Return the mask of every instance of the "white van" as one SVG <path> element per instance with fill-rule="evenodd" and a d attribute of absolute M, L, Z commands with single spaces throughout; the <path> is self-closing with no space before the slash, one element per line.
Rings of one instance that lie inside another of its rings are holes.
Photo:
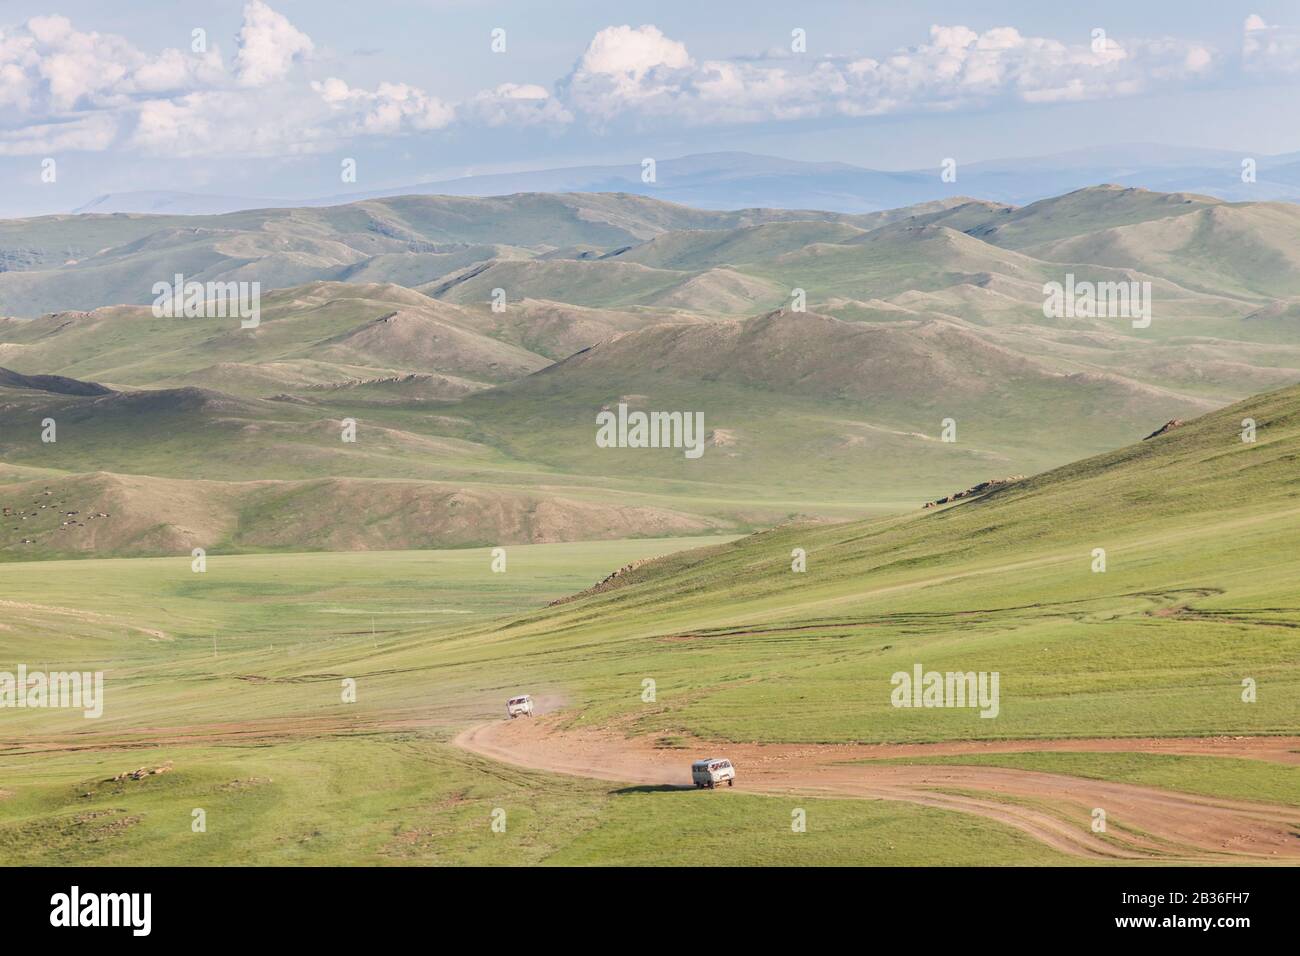
<path fill-rule="evenodd" d="M 519 716 L 532 716 L 533 712 L 533 703 L 532 698 L 528 695 L 521 696 L 509 699 L 507 703 L 507 714 L 512 719 Z"/>
<path fill-rule="evenodd" d="M 734 785 L 735 771 L 731 762 L 723 757 L 696 761 L 691 766 L 692 779 L 697 788 L 713 788 L 725 780 L 729 787 Z"/>

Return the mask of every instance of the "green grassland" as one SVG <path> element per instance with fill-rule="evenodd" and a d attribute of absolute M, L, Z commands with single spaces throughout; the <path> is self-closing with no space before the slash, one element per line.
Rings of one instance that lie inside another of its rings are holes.
<path fill-rule="evenodd" d="M 95 722 L 64 711 L 4 711 L 1 755 L 0 841 L 25 856 L 114 862 L 689 862 L 702 846 L 735 862 L 1040 863 L 1061 860 L 998 824 L 883 802 L 811 801 L 809 834 L 789 832 L 790 799 L 726 794 L 707 804 L 671 791 L 616 787 L 499 767 L 450 748 L 455 729 L 498 717 L 502 699 L 521 689 L 562 701 L 573 726 L 601 726 L 617 718 L 632 732 L 738 741 L 901 741 L 1295 733 L 1300 724 L 1300 388 L 1255 398 L 1155 438 L 938 511 L 829 526 L 792 526 L 670 555 L 627 572 L 613 589 L 545 609 L 545 601 L 579 589 L 625 561 L 671 550 L 664 541 L 510 548 L 507 573 L 491 573 L 488 552 L 214 556 L 201 576 L 183 558 L 10 564 L 0 567 L 6 628 L 0 631 L 0 662 L 107 670 L 105 715 Z M 1201 758 L 1036 754 L 988 756 L 983 761 L 1297 805 L 1294 770 Z M 982 720 L 975 711 L 891 709 L 889 676 L 918 662 L 933 670 L 996 670 L 1002 675 L 1000 716 Z M 137 781 L 105 782 L 123 771 L 171 762 L 171 771 Z M 208 834 L 189 833 L 190 810 L 211 803 Z M 504 835 L 491 832 L 489 815 L 500 806 L 512 822 Z M 1258 442 L 1240 441 L 1241 418 L 1257 419 Z M 790 571 L 792 548 L 807 549 L 808 571 Z M 1107 549 L 1107 571 L 1091 571 L 1093 547 Z M 357 681 L 357 702 L 341 702 L 342 679 Z M 1243 678 L 1258 682 L 1258 702 L 1241 700 Z M 657 702 L 640 700 L 643 679 L 657 681 Z"/>
<path fill-rule="evenodd" d="M 97 721 L 50 711 L 0 711 L 0 852 L 9 864 L 205 865 L 458 864 L 904 864 L 1054 863 L 1064 858 L 1006 827 L 944 811 L 876 802 L 799 800 L 809 817 L 808 833 L 790 831 L 792 800 L 727 794 L 706 808 L 671 792 L 646 792 L 500 766 L 449 746 L 450 732 L 487 703 L 443 668 L 399 668 L 360 678 L 357 708 L 371 716 L 418 714 L 419 728 L 406 730 L 367 725 L 213 741 L 203 737 L 203 724 L 257 723 L 287 716 L 339 716 L 337 681 L 318 678 L 321 667 L 378 668 L 409 655 L 412 640 L 429 649 L 472 622 L 522 611 L 591 583 L 612 565 L 704 542 L 679 540 L 511 548 L 505 574 L 491 573 L 489 553 L 475 551 L 213 557 L 201 576 L 179 558 L 7 564 L 0 573 L 5 603 L 0 667 L 103 667 L 109 687 L 104 717 Z M 110 778 L 142 766 L 170 769 L 138 780 Z M 206 832 L 192 831 L 193 809 L 206 813 Z M 490 828 L 496 809 L 507 812 L 504 834 Z M 60 743 L 57 751 L 32 751 L 52 734 Z M 249 682 L 251 673 L 286 676 L 286 681 Z M 481 672 L 483 664 L 468 660 L 457 665 Z"/>
<path fill-rule="evenodd" d="M 486 637 L 504 657 L 532 658 L 577 645 L 598 647 L 608 673 L 554 675 L 571 694 L 582 689 L 586 721 L 637 711 L 640 678 L 657 679 L 660 705 L 646 710 L 642 725 L 739 740 L 850 741 L 1293 732 L 1300 722 L 1298 611 L 1300 479 L 1295 469 L 1300 423 L 1297 390 L 1291 388 L 1212 414 L 1165 436 L 1067 467 L 936 513 L 852 524 L 782 528 L 711 549 L 706 560 L 688 552 L 629 576 L 626 587 L 521 620 Z M 919 661 L 927 668 L 1000 671 L 1003 711 L 992 721 L 970 711 L 893 709 L 889 705 L 889 677 Z M 1261 436 L 1254 445 L 1240 441 L 1240 420 L 1255 416 Z M 1241 702 L 1241 681 L 1251 676 L 1262 688 L 1257 704 Z M 806 549 L 809 570 L 800 576 L 789 570 L 792 548 Z M 1091 571 L 1093 548 L 1107 551 L 1107 571 Z"/>
<path fill-rule="evenodd" d="M 1066 863 L 1068 859 L 1009 828 L 965 815 L 889 802 L 792 799 L 723 793 L 703 802 L 690 792 L 617 789 L 600 783 L 503 767 L 464 753 L 430 734 L 382 734 L 340 739 L 294 741 L 270 746 L 184 746 L 106 755 L 46 756 L 13 769 L 6 757 L 5 783 L 16 795 L 0 800 L 0 854 L 8 865 L 948 865 L 1033 865 Z M 170 762 L 171 772 L 115 783 L 110 777 L 137 766 Z M 797 805 L 807 813 L 807 832 L 791 832 L 791 810 Z M 193 831 L 194 809 L 204 810 L 206 831 Z M 493 831 L 493 813 L 504 810 L 505 832 Z"/>

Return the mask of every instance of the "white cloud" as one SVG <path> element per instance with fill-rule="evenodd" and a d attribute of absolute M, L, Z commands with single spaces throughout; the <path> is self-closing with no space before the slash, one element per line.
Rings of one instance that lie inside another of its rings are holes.
<path fill-rule="evenodd" d="M 279 91 L 210 90 L 191 93 L 181 97 L 144 101 L 138 108 L 136 125 L 127 145 L 144 153 L 181 157 L 224 155 L 266 157 L 317 152 L 333 147 L 335 137 L 327 122 L 324 109 L 314 97 L 300 95 L 288 110 L 283 96 Z"/>
<path fill-rule="evenodd" d="M 1214 56 L 1213 52 L 1206 47 L 1198 45 L 1194 45 L 1187 50 L 1183 66 L 1191 73 L 1199 73 L 1210 68 L 1213 64 Z"/>
<path fill-rule="evenodd" d="M 1300 73 L 1300 29 L 1271 25 L 1257 14 L 1250 14 L 1243 24 L 1243 43 L 1242 50 L 1243 66 L 1248 72 L 1289 74 Z"/>
<path fill-rule="evenodd" d="M 140 105 L 133 144 L 149 151 L 185 156 L 196 144 L 205 149 L 213 137 L 212 117 L 210 111 L 209 94 L 195 93 L 176 100 L 149 100 Z"/>
<path fill-rule="evenodd" d="M 183 53 L 175 49 L 166 49 L 157 57 L 146 61 L 133 73 L 133 93 L 156 94 L 218 85 L 224 80 L 225 70 L 219 50 L 215 47 L 204 54 Z"/>
<path fill-rule="evenodd" d="M 224 72 L 219 51 L 215 48 L 202 55 L 184 54 L 171 48 L 154 57 L 141 52 L 120 36 L 78 31 L 65 16 L 36 16 L 14 31 L 0 35 L 0 108 L 10 107 L 22 114 L 54 117 L 74 110 L 117 109 L 142 93 L 184 91 L 220 81 Z"/>
<path fill-rule="evenodd" d="M 323 103 L 343 119 L 342 130 L 347 135 L 400 135 L 444 128 L 454 123 L 492 127 L 514 126 L 561 125 L 571 123 L 575 117 L 545 88 L 535 84 L 503 83 L 494 88 L 481 91 L 458 105 L 450 104 L 419 88 L 402 83 L 383 82 L 373 91 L 352 87 L 340 78 L 333 77 L 310 84 Z"/>
<path fill-rule="evenodd" d="M 611 27 L 598 33 L 561 86 L 573 107 L 601 122 L 621 117 L 677 118 L 689 124 L 738 123 L 950 109 L 1006 97 L 1032 102 L 1126 96 L 1165 82 L 1189 79 L 1212 69 L 1216 56 L 1207 45 L 1175 40 L 1130 40 L 1068 45 L 1055 39 L 1026 36 L 1010 26 L 978 32 L 964 26 L 934 25 L 927 42 L 881 58 L 771 54 L 755 59 L 708 60 L 696 63 L 684 45 L 665 36 L 655 27 Z"/>
<path fill-rule="evenodd" d="M 350 87 L 345 81 L 333 77 L 321 82 L 312 82 L 311 87 L 330 108 L 347 116 L 346 132 L 351 135 L 395 135 L 407 132 L 439 129 L 451 123 L 455 117 L 454 108 L 423 90 L 406 84 L 383 82 L 373 91 Z"/>
<path fill-rule="evenodd" d="M 1188 40 L 1109 38 L 1094 45 L 1087 36 L 1074 43 L 1026 35 L 1009 25 L 979 32 L 963 25 L 933 25 L 922 43 L 875 57 L 801 54 L 779 49 L 754 57 L 697 60 L 683 43 L 652 25 L 607 27 L 594 34 L 568 74 L 552 87 L 531 82 L 502 83 L 452 103 L 420 85 L 393 80 L 362 89 L 337 76 L 311 82 L 304 68 L 315 48 L 313 40 L 263 0 L 247 0 L 230 65 L 214 45 L 203 55 L 175 49 L 146 54 L 121 36 L 80 31 L 64 16 L 36 17 L 0 36 L 0 150 L 108 149 L 116 145 L 144 152 L 189 156 L 217 149 L 228 155 L 263 156 L 330 149 L 353 138 L 408 136 L 451 128 L 563 128 L 581 122 L 600 129 L 616 124 L 680 126 L 761 123 L 977 108 L 1005 100 L 1037 103 L 1116 98 L 1199 80 L 1223 68 L 1223 60 L 1210 44 Z M 1300 34 L 1252 15 L 1243 23 L 1243 66 L 1250 71 L 1300 71 Z"/>
<path fill-rule="evenodd" d="M 457 109 L 458 119 L 464 122 L 492 127 L 517 127 L 563 125 L 574 122 L 574 115 L 541 85 L 504 83 L 490 90 L 481 91 Z"/>
<path fill-rule="evenodd" d="M 596 34 L 570 74 L 562 84 L 566 97 L 580 110 L 599 118 L 613 118 L 629 108 L 656 111 L 656 104 L 677 100 L 686 94 L 685 84 L 690 81 L 695 65 L 684 44 L 667 38 L 656 26 L 646 25 L 634 28 L 624 25 L 605 28 Z"/>
<path fill-rule="evenodd" d="M 257 155 L 319 147 L 324 133 L 308 125 L 307 118 L 320 119 L 324 112 L 304 83 L 279 89 L 274 97 L 262 97 L 261 90 L 282 87 L 293 63 L 312 50 L 312 40 L 260 0 L 251 0 L 244 8 L 234 64 L 228 70 L 215 43 L 201 54 L 169 48 L 155 55 L 141 51 L 122 36 L 79 31 L 66 16 L 37 16 L 0 35 L 0 129 L 0 151 L 104 150 L 112 146 L 120 132 L 129 148 L 180 156 L 195 155 L 215 145 L 236 154 Z"/>
<path fill-rule="evenodd" d="M 635 29 L 627 25 L 600 30 L 590 43 L 579 63 L 579 69 L 587 73 L 609 76 L 631 84 L 639 83 L 654 68 L 684 69 L 693 64 L 684 44 L 669 39 L 654 25 L 644 25 Z"/>
<path fill-rule="evenodd" d="M 583 76 L 607 78 L 621 94 L 633 96 L 639 95 L 647 79 L 658 73 L 666 74 L 671 71 L 687 69 L 694 65 L 684 44 L 668 39 L 657 27 L 646 25 L 636 28 L 625 25 L 601 30 L 593 38 L 578 65 L 576 72 Z"/>
<path fill-rule="evenodd" d="M 311 39 L 292 25 L 288 19 L 260 0 L 251 0 L 243 9 L 243 24 L 238 35 L 239 50 L 235 62 L 235 71 L 240 83 L 247 86 L 260 86 L 285 77 L 295 61 L 313 52 L 314 45 Z"/>
<path fill-rule="evenodd" d="M 0 130 L 0 156 L 34 155 L 47 156 L 67 151 L 99 151 L 109 147 L 117 134 L 117 124 L 111 115 L 99 113 L 54 123 L 31 124 L 14 130 Z"/>

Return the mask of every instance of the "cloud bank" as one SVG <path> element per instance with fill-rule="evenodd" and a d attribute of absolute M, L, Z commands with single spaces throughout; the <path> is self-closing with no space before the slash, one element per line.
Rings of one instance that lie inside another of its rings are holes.
<path fill-rule="evenodd" d="M 1121 39 L 1098 34 L 1075 43 L 1023 34 L 1010 25 L 979 32 L 963 26 L 933 25 L 921 43 L 877 57 L 802 53 L 795 37 L 788 49 L 726 59 L 697 59 L 685 45 L 652 25 L 607 26 L 593 36 L 566 76 L 543 83 L 523 80 L 498 84 L 455 103 L 397 77 L 365 90 L 333 75 L 311 76 L 316 43 L 263 0 L 248 0 L 228 64 L 218 46 L 196 39 L 193 49 L 147 53 L 120 36 L 80 31 L 64 16 L 36 17 L 0 33 L 0 155 L 42 155 L 68 150 L 132 149 L 146 154 L 185 156 L 220 150 L 229 155 L 266 156 L 330 150 L 364 137 L 402 137 L 458 128 L 528 128 L 559 130 L 581 123 L 590 129 L 692 127 L 939 112 L 984 107 L 1007 101 L 1034 104 L 1119 98 L 1211 80 L 1235 69 L 1250 77 L 1300 74 L 1300 30 L 1275 26 L 1252 14 L 1243 24 L 1241 52 L 1227 55 L 1207 43 L 1168 37 Z"/>

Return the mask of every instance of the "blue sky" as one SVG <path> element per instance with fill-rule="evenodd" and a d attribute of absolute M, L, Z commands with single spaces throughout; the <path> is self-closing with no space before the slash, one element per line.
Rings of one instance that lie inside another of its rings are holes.
<path fill-rule="evenodd" d="M 446 0 L 135 0 L 128 4 L 83 0 L 8 0 L 0 6 L 0 179 L 11 186 L 0 199 L 0 215 L 66 210 L 104 192 L 167 189 L 275 198 L 327 195 L 481 173 L 589 163 L 628 163 L 727 148 L 809 160 L 838 160 L 883 169 L 929 167 L 948 155 L 967 162 L 1134 141 L 1230 149 L 1259 155 L 1300 151 L 1300 6 L 1292 2 L 1094 2 L 1087 4 L 906 2 L 564 2 L 532 3 Z M 356 183 L 341 181 L 341 162 L 356 160 Z M 504 30 L 504 53 L 492 50 L 492 30 Z M 55 160 L 55 182 L 42 181 L 43 162 Z M 805 31 L 805 49 L 792 49 L 795 29 Z"/>

